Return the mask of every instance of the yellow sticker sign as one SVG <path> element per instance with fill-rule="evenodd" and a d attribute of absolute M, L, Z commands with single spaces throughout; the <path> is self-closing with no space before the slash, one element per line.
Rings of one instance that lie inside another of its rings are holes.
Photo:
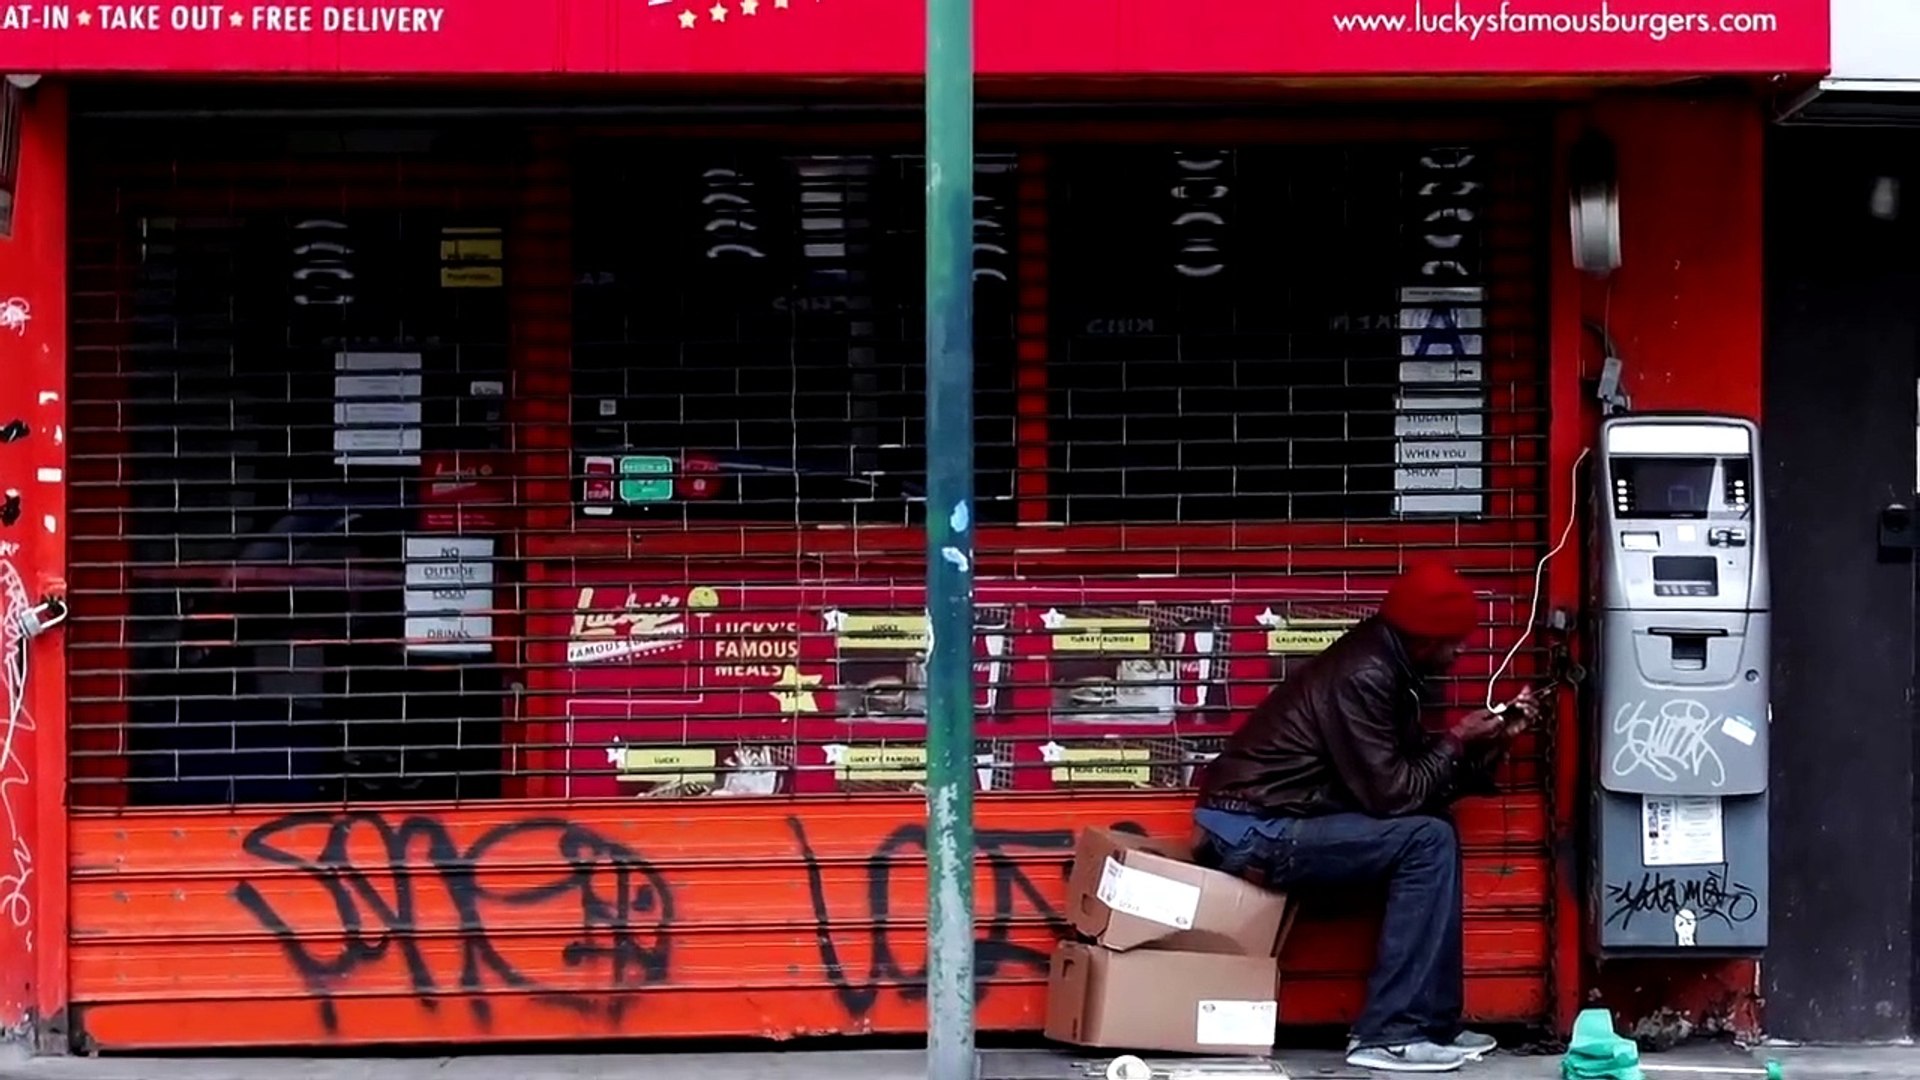
<path fill-rule="evenodd" d="M 1070 747 L 1061 749 L 1056 760 L 1063 762 L 1052 769 L 1052 782 L 1062 785 L 1091 784 L 1149 787 L 1151 783 L 1151 751 L 1146 748 Z"/>
<path fill-rule="evenodd" d="M 1266 635 L 1266 645 L 1268 653 L 1298 655 L 1314 655 L 1324 651 L 1359 622 L 1355 619 L 1296 619 L 1276 618 L 1269 626 Z"/>
<path fill-rule="evenodd" d="M 616 769 L 617 779 L 622 782 L 645 783 L 676 782 L 711 785 L 717 782 L 717 752 L 710 748 L 671 747 L 667 748 L 616 746 L 609 750 L 609 757 Z"/>
<path fill-rule="evenodd" d="M 1051 645 L 1056 651 L 1087 652 L 1146 653 L 1151 651 L 1151 621 L 1143 618 L 1083 618 L 1065 617 L 1056 621 Z"/>
<path fill-rule="evenodd" d="M 503 263 L 504 247 L 501 229 L 492 227 L 467 228 L 448 227 L 441 229 L 440 247 L 440 283 L 443 288 L 500 288 L 504 283 Z"/>
<path fill-rule="evenodd" d="M 850 746 L 828 748 L 839 753 L 830 755 L 836 766 L 836 778 L 841 781 L 880 781 L 917 782 L 926 779 L 927 752 L 924 746 Z"/>
<path fill-rule="evenodd" d="M 931 642 L 927 617 L 922 611 L 905 613 L 849 614 L 842 617 L 835 643 L 840 650 L 927 651 Z"/>

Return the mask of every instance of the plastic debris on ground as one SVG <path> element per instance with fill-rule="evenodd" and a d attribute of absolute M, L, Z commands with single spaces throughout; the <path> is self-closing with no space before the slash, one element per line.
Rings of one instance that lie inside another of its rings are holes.
<path fill-rule="evenodd" d="M 1214 1058 L 1144 1059 L 1135 1055 L 1119 1055 L 1101 1069 L 1096 1066 L 1088 1069 L 1090 1080 L 1289 1080 L 1286 1070 L 1277 1062 L 1268 1059 L 1246 1058 Z"/>
<path fill-rule="evenodd" d="M 1587 1009 L 1578 1014 L 1562 1065 L 1562 1074 L 1565 1080 L 1645 1080 L 1639 1061 L 1639 1049 L 1633 1041 L 1616 1033 L 1610 1011 L 1603 1009 Z"/>

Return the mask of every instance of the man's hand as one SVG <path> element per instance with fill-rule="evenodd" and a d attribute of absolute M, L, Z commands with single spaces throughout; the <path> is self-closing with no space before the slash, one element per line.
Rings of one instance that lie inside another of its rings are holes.
<path fill-rule="evenodd" d="M 1506 728 L 1509 718 L 1487 709 L 1478 709 L 1457 720 L 1450 729 L 1450 734 L 1463 743 L 1469 744 L 1485 741 L 1499 736 Z"/>
<path fill-rule="evenodd" d="M 1556 688 L 1549 684 L 1545 686 L 1529 685 L 1518 694 L 1511 704 L 1532 715 L 1543 715 L 1553 698 Z"/>
<path fill-rule="evenodd" d="M 1508 733 L 1516 735 L 1541 723 L 1552 706 L 1555 688 L 1550 684 L 1544 687 L 1528 686 L 1510 702 L 1504 714 Z"/>

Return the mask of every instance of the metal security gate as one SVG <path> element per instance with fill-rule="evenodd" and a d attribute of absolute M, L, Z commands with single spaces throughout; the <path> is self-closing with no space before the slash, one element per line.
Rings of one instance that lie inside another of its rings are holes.
<path fill-rule="evenodd" d="M 608 126 L 374 120 L 131 122 L 83 119 L 74 144 L 72 427 L 73 1000 L 77 1043 L 108 1048 L 917 1030 L 921 1026 L 922 769 L 920 168 L 911 127 L 893 122 Z M 981 1025 L 1036 1029 L 1072 831 L 1093 822 L 1183 834 L 1192 778 L 1242 711 L 1366 611 L 1409 555 L 1444 550 L 1484 588 L 1491 623 L 1448 692 L 1464 705 L 1517 634 L 1546 530 L 1544 135 L 1513 123 L 997 122 L 988 117 L 976 169 Z M 1545 739 L 1518 753 L 1497 796 L 1466 803 L 1469 1011 L 1499 1021 L 1547 1014 L 1550 890 Z M 1310 917 L 1284 959 L 1282 1017 L 1335 1023 L 1357 1010 L 1373 930 L 1364 899 Z"/>

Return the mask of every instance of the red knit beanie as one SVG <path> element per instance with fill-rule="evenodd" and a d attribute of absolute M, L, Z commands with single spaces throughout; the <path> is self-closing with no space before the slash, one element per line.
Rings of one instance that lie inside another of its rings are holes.
<path fill-rule="evenodd" d="M 1472 633 L 1479 623 L 1478 605 L 1471 587 L 1457 572 L 1441 562 L 1421 562 L 1413 565 L 1392 585 L 1379 610 L 1380 617 L 1391 627 L 1409 636 L 1441 640 L 1459 640 Z"/>

